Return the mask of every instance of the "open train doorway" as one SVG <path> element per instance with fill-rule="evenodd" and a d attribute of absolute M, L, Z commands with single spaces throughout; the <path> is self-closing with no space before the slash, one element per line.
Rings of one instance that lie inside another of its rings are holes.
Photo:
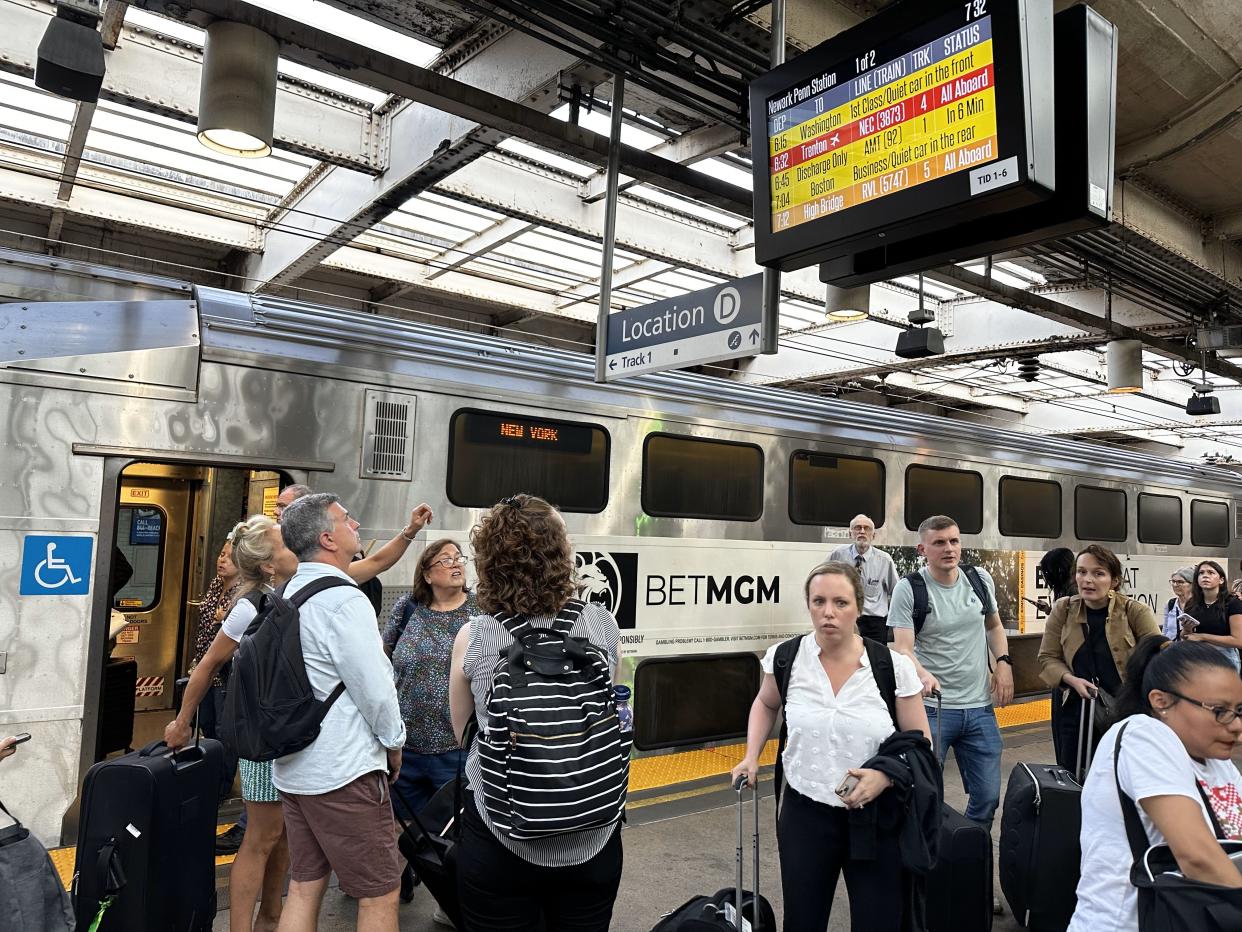
<path fill-rule="evenodd" d="M 276 496 L 293 479 L 279 471 L 202 465 L 141 463 L 126 465 L 119 478 L 108 602 L 111 614 L 102 680 L 99 739 L 95 756 L 99 759 L 158 740 L 175 713 L 175 682 L 191 670 L 206 637 L 203 629 L 220 619 L 203 617 L 203 598 L 217 572 L 217 559 L 235 525 L 249 515 L 263 512 L 274 517 Z"/>

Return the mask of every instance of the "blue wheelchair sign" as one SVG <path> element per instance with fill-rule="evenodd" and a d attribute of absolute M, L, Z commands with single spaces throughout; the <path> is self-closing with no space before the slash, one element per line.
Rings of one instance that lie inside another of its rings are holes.
<path fill-rule="evenodd" d="M 27 535 L 24 540 L 19 593 L 23 595 L 84 595 L 89 591 L 93 538 L 80 536 L 59 536 Z"/>

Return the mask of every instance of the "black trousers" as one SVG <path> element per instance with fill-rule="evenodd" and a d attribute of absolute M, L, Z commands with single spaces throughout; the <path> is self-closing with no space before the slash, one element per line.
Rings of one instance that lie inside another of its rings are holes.
<path fill-rule="evenodd" d="M 861 636 L 883 644 L 892 640 L 886 621 L 886 616 L 866 615 L 859 615 L 857 623 L 858 632 Z"/>
<path fill-rule="evenodd" d="M 466 804 L 461 842 L 456 846 L 459 896 L 465 932 L 533 932 L 544 929 L 548 932 L 608 932 L 622 871 L 623 859 L 620 825 L 600 853 L 583 864 L 559 868 L 535 866 L 505 848 L 483 823 L 473 804 Z"/>
<path fill-rule="evenodd" d="M 853 932 L 900 932 L 903 904 L 903 876 L 897 836 L 877 832 L 876 860 L 864 861 L 849 859 L 849 815 L 846 809 L 817 802 L 786 786 L 783 792 L 777 830 L 784 906 L 784 932 L 827 932 L 838 876 L 844 871 Z"/>

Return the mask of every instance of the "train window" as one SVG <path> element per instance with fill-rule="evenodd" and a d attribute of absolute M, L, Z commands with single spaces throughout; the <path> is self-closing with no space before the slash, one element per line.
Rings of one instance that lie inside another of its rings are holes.
<path fill-rule="evenodd" d="M 651 658 L 639 662 L 634 675 L 634 744 L 639 751 L 701 744 L 705 742 L 745 738 L 751 703 L 763 677 L 760 662 L 755 653 Z"/>
<path fill-rule="evenodd" d="M 789 511 L 791 520 L 798 524 L 838 526 L 846 527 L 857 513 L 872 516 L 878 528 L 883 525 L 885 510 L 885 466 L 879 460 L 809 451 L 796 451 L 790 459 L 790 496 Z"/>
<path fill-rule="evenodd" d="M 761 517 L 763 504 L 763 451 L 757 445 L 656 433 L 646 437 L 644 445 L 642 491 L 642 507 L 647 514 L 657 516 L 753 521 Z"/>
<path fill-rule="evenodd" d="M 921 522 L 930 516 L 944 514 L 956 520 L 960 531 L 965 534 L 980 534 L 983 525 L 982 476 L 977 472 L 936 467 L 913 465 L 907 468 L 905 478 L 905 521 L 909 530 L 916 530 Z"/>
<path fill-rule="evenodd" d="M 604 509 L 608 499 L 610 437 L 603 427 L 592 424 L 461 409 L 451 418 L 447 497 L 455 505 L 463 507 L 489 507 L 511 494 L 525 492 L 543 497 L 563 511 L 595 513 Z"/>
<path fill-rule="evenodd" d="M 162 574 L 163 551 L 166 529 L 165 514 L 161 509 L 149 506 L 120 505 L 118 513 L 113 568 L 115 590 L 112 594 L 113 607 L 126 612 L 149 611 L 159 603 Z M 124 562 L 117 558 L 117 553 L 124 558 Z"/>
<path fill-rule="evenodd" d="M 1182 504 L 1180 498 L 1173 496 L 1140 493 L 1138 500 L 1138 540 L 1143 543 L 1180 545 L 1183 537 L 1182 524 Z"/>
<path fill-rule="evenodd" d="M 1201 500 L 1191 501 L 1191 531 L 1192 545 L 1207 547 L 1228 547 L 1230 542 L 1229 525 L 1229 508 L 1227 503 Z"/>
<path fill-rule="evenodd" d="M 999 480 L 999 529 L 1001 534 L 1006 536 L 1040 538 L 1058 538 L 1061 534 L 1061 485 L 1055 481 L 1005 476 Z"/>
<path fill-rule="evenodd" d="M 1093 541 L 1125 541 L 1127 537 L 1126 496 L 1125 491 L 1087 486 L 1078 486 L 1075 491 L 1075 534 L 1078 539 Z"/>

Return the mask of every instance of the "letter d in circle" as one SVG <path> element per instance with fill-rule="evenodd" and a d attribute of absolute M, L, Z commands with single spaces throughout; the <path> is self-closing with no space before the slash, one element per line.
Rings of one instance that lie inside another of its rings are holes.
<path fill-rule="evenodd" d="M 725 287 L 717 295 L 714 302 L 713 312 L 716 320 L 722 325 L 728 325 L 736 318 L 741 308 L 741 299 L 740 294 L 734 287 Z"/>

